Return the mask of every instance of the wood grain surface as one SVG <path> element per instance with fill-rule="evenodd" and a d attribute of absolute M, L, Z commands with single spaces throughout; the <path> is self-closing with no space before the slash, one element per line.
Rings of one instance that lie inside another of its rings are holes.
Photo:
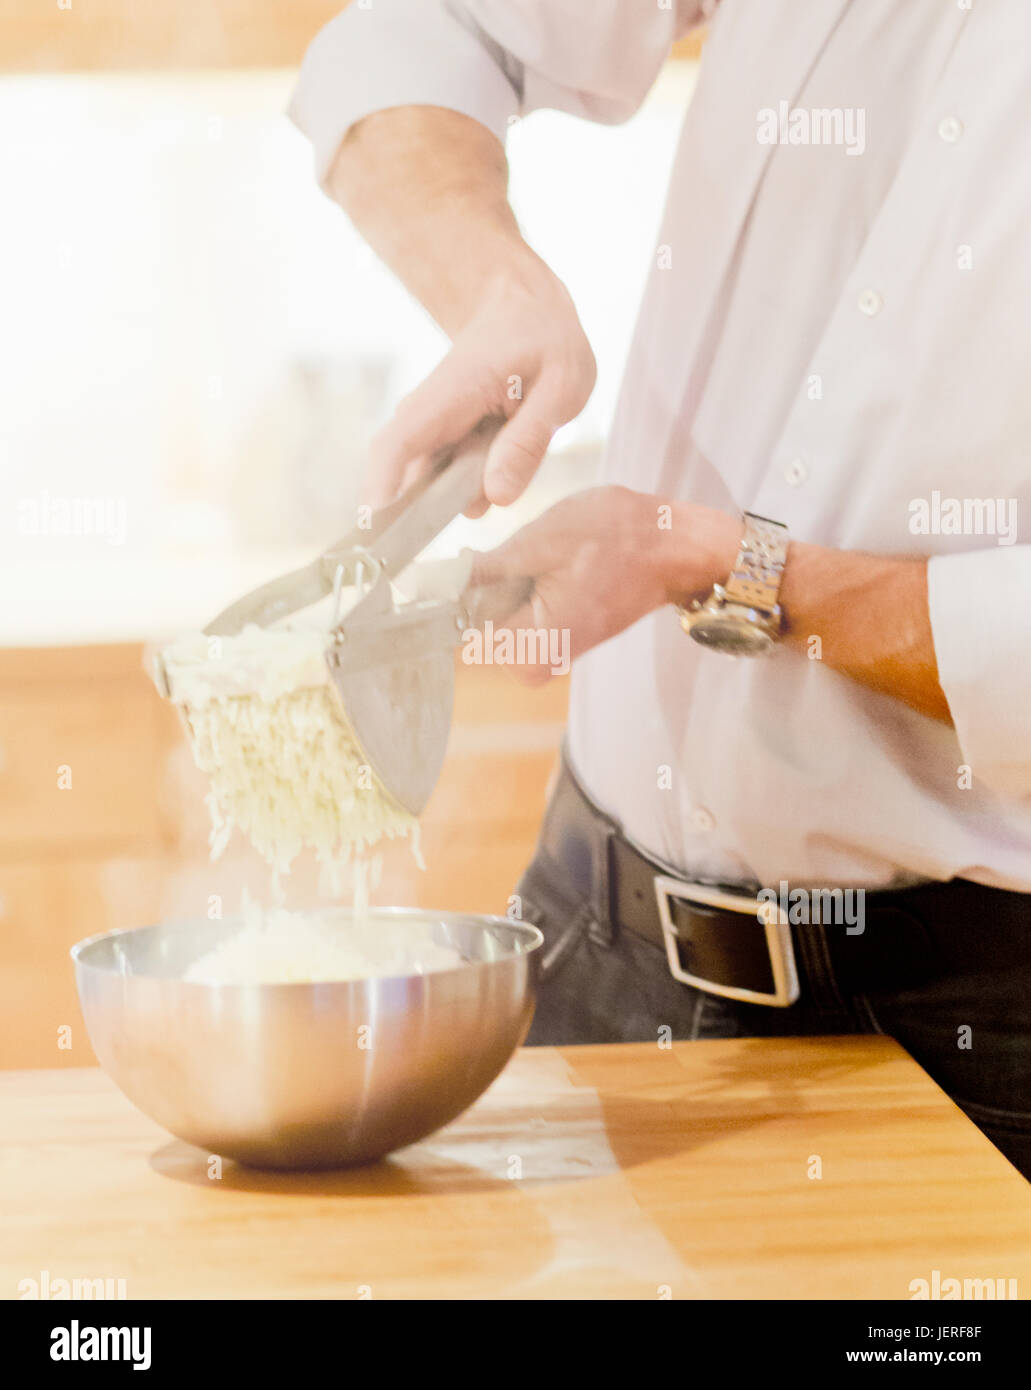
<path fill-rule="evenodd" d="M 911 1280 L 932 1278 L 1016 1279 L 1020 1297 L 1031 1287 L 1031 1188 L 896 1044 L 881 1037 L 717 1041 L 522 1050 L 480 1102 L 447 1129 L 377 1165 L 348 1172 L 280 1176 L 225 1164 L 220 1178 L 209 1177 L 209 1156 L 174 1139 L 136 1111 L 96 1069 L 0 1074 L 1 1208 L 0 1295 L 15 1299 L 21 1279 L 123 1277 L 131 1297 L 572 1298 L 909 1299 Z"/>

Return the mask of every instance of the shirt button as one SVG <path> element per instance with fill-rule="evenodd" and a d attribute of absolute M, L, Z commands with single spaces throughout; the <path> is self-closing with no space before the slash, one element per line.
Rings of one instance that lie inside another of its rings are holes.
<path fill-rule="evenodd" d="M 876 315 L 882 307 L 883 303 L 882 298 L 878 292 L 869 288 L 863 290 L 858 297 L 858 307 L 863 314 L 871 317 Z"/>
<path fill-rule="evenodd" d="M 700 832 L 708 832 L 714 829 L 715 825 L 715 820 L 711 813 L 704 808 L 700 807 L 694 810 L 691 815 L 691 823 L 694 829 Z"/>
<path fill-rule="evenodd" d="M 947 116 L 942 119 L 938 126 L 938 134 L 942 141 L 951 144 L 957 143 L 963 135 L 963 125 L 955 116 Z"/>
<path fill-rule="evenodd" d="M 784 468 L 784 478 L 791 487 L 797 487 L 803 484 L 808 478 L 808 470 L 803 460 L 797 457 L 790 460 Z"/>

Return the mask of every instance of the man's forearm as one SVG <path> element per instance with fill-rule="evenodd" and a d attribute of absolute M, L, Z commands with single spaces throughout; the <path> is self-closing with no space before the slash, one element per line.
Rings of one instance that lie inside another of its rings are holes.
<path fill-rule="evenodd" d="M 939 681 L 927 600 L 927 563 L 922 557 L 884 557 L 796 543 L 791 546 L 782 589 L 782 603 L 787 616 L 785 642 L 807 656 L 816 654 L 827 665 L 866 686 L 893 697 L 938 720 L 951 723 L 949 707 Z"/>
<path fill-rule="evenodd" d="M 365 117 L 347 134 L 331 170 L 328 187 L 332 197 L 343 207 L 360 233 L 452 338 L 470 319 L 499 281 L 533 276 L 544 268 L 522 237 L 506 196 L 508 171 L 504 149 L 492 132 L 470 117 L 442 108 L 414 106 L 388 109 Z"/>
<path fill-rule="evenodd" d="M 796 541 L 790 544 L 780 595 L 786 618 L 784 643 L 810 659 L 817 659 L 861 684 L 891 696 L 936 719 L 952 723 L 947 700 L 939 682 L 927 596 L 927 564 L 922 557 L 887 557 L 833 549 Z M 712 583 L 726 579 L 736 558 L 741 532 L 741 522 L 722 513 L 683 504 L 689 512 L 673 530 L 682 540 L 687 563 L 678 575 L 674 566 L 671 593 L 680 600 L 703 596 L 687 550 L 708 555 Z"/>
<path fill-rule="evenodd" d="M 415 391 L 405 398 L 371 444 L 366 501 L 382 506 L 424 470 L 437 450 L 457 443 L 487 415 L 507 420 L 488 451 L 482 496 L 468 511 L 477 516 L 490 502 L 508 504 L 520 495 L 544 455 L 556 429 L 580 412 L 594 386 L 595 362 L 567 289 L 523 240 L 507 199 L 507 168 L 503 147 L 491 131 L 465 115 L 434 107 L 402 107 L 375 113 L 358 122 L 345 138 L 330 174 L 329 189 L 368 241 L 452 339 L 452 349 Z"/>

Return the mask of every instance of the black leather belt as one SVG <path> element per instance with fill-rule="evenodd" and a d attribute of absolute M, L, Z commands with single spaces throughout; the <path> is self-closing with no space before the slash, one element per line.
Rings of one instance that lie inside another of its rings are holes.
<path fill-rule="evenodd" d="M 825 953 L 840 991 L 852 993 L 912 987 L 949 973 L 968 975 L 1031 966 L 1031 895 L 989 887 L 961 879 L 863 894 L 861 914 L 837 922 L 796 920 L 790 905 L 785 921 L 779 884 L 776 907 L 767 903 L 760 917 L 757 885 L 690 882 L 646 855 L 625 838 L 618 824 L 591 803 L 565 759 L 542 825 L 538 851 L 567 890 L 590 905 L 598 934 L 629 930 L 663 949 L 674 977 L 705 991 L 757 1004 L 788 1006 L 799 993 L 795 958 L 801 932 L 815 929 L 823 933 Z M 805 904 L 822 896 L 806 889 Z"/>
<path fill-rule="evenodd" d="M 663 948 L 672 974 L 683 983 L 745 1002 L 785 1007 L 798 998 L 798 979 L 789 924 L 776 919 L 760 921 L 757 894 L 739 886 L 689 882 L 663 871 L 619 834 L 610 838 L 610 919 L 618 928 L 633 931 Z"/>

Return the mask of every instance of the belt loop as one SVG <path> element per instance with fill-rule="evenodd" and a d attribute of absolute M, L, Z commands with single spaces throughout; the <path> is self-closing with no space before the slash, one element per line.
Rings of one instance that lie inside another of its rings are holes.
<path fill-rule="evenodd" d="M 614 939 L 611 905 L 611 876 L 612 848 L 616 830 L 606 817 L 601 823 L 601 839 L 596 845 L 592 888 L 591 921 L 587 935 L 594 944 L 607 948 L 612 946 Z"/>
<path fill-rule="evenodd" d="M 586 935 L 595 944 L 607 949 L 613 945 L 615 934 L 613 922 L 611 893 L 614 838 L 622 832 L 620 826 L 592 803 L 580 785 L 569 758 L 568 743 L 564 739 L 561 754 L 559 776 L 552 802 L 557 801 L 559 792 L 568 787 L 573 799 L 576 820 L 584 824 L 584 834 L 590 849 L 591 872 L 590 901 L 585 905 L 589 918 Z"/>

